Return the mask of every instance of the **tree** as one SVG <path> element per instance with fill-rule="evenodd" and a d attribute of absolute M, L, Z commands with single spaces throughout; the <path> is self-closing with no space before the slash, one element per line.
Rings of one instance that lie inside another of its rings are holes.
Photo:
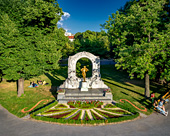
<path fill-rule="evenodd" d="M 109 43 L 108 38 L 105 32 L 104 31 L 98 32 L 96 32 L 88 30 L 82 33 L 79 33 L 81 32 L 75 34 L 75 38 L 74 43 L 76 52 L 87 51 L 104 58 L 107 57 L 108 57 L 109 47 Z"/>
<path fill-rule="evenodd" d="M 163 9 L 166 3 L 166 0 L 140 0 L 138 1 L 133 1 L 126 5 L 123 11 L 117 11 L 116 14 L 112 14 L 112 17 L 109 17 L 109 21 L 106 22 L 105 27 L 108 31 L 108 32 L 111 37 L 112 43 L 116 45 L 116 47 L 114 50 L 116 54 L 117 62 L 116 67 L 126 69 L 132 78 L 132 74 L 136 73 L 138 78 L 145 78 L 145 96 L 150 98 L 149 80 L 156 77 L 158 67 L 163 69 L 162 73 L 162 78 L 169 80 L 166 76 L 170 77 L 167 69 L 170 65 L 168 58 L 169 58 L 169 41 L 166 33 L 169 33 L 168 25 L 166 25 L 161 21 L 166 19 L 165 18 L 161 20 L 161 16 L 166 15 L 167 18 L 167 13 Z M 160 29 L 160 24 L 165 26 Z"/>
<path fill-rule="evenodd" d="M 7 1 L 0 0 L 0 7 L 2 7 L 3 11 L 0 16 L 0 58 L 1 62 L 0 65 L 0 69 L 6 79 L 11 80 L 18 80 L 18 96 L 24 93 L 24 79 L 28 79 L 37 76 L 41 75 L 43 73 L 58 67 L 58 62 L 62 55 L 61 50 L 67 41 L 67 39 L 64 35 L 64 32 L 60 29 L 57 28 L 57 21 L 59 21 L 62 14 L 62 10 L 61 9 L 55 0 L 26 0 L 22 1 L 18 0 L 5 0 Z M 10 4 L 12 8 L 8 11 Z"/>

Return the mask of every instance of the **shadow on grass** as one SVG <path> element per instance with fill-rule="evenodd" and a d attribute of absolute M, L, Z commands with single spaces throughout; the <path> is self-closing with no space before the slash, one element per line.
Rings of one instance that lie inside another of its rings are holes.
<path fill-rule="evenodd" d="M 151 81 L 150 86 L 150 90 L 152 90 L 152 92 L 160 94 L 164 95 L 162 94 L 165 94 L 168 90 L 169 92 L 168 87 L 166 87 L 160 84 L 153 81 Z M 160 95 L 160 97 L 161 97 L 161 96 Z"/>
<path fill-rule="evenodd" d="M 144 95 L 140 93 L 135 91 L 121 86 L 107 81 L 104 79 L 102 80 L 105 82 L 111 84 L 118 87 L 129 91 L 135 93 L 144 97 Z M 107 79 L 106 76 L 105 78 Z M 127 95 L 128 95 L 128 94 L 127 93 Z"/>
<path fill-rule="evenodd" d="M 54 100 L 50 102 L 36 109 L 35 109 L 28 113 L 31 114 L 43 108 L 44 108 L 49 105 L 57 101 Z"/>
<path fill-rule="evenodd" d="M 145 88 L 144 80 L 143 79 L 139 79 L 135 78 L 134 79 L 130 79 L 128 73 L 124 71 L 117 70 L 114 65 L 109 65 L 105 66 L 101 66 L 101 72 L 102 78 L 108 79 L 109 80 L 114 81 L 123 85 L 129 86 L 133 87 L 133 85 L 138 86 L 144 88 Z M 160 84 L 155 82 L 152 80 L 150 80 L 150 87 L 151 93 L 157 93 L 161 95 L 165 94 L 168 90 L 169 89 L 164 86 Z M 117 85 L 111 82 L 109 82 L 105 80 L 105 82 L 107 82 L 114 85 L 122 88 L 131 91 L 131 90 L 121 86 L 122 85 Z M 137 92 L 136 93 L 141 95 L 143 96 L 145 96 Z M 132 90 L 134 93 L 136 92 Z M 128 84 L 129 83 L 131 84 Z"/>
<path fill-rule="evenodd" d="M 134 89 L 135 90 L 133 90 L 128 87 L 134 87 L 134 85 L 140 87 L 144 89 L 145 87 L 144 80 L 140 79 L 135 79 L 137 78 L 131 79 L 130 80 L 128 73 L 124 71 L 118 70 L 112 65 L 108 65 L 110 66 L 101 66 L 101 71 L 102 79 L 104 82 L 117 87 L 127 90 L 127 91 L 132 92 L 138 95 L 143 96 L 138 98 L 136 97 L 130 96 L 132 101 L 134 100 L 138 102 L 144 106 L 150 111 L 151 111 L 152 107 L 151 101 L 146 99 L 144 93 L 145 92 L 141 92 Z M 151 93 L 157 93 L 158 99 L 159 99 L 168 91 L 166 87 L 165 89 L 165 86 L 159 84 L 151 80 L 150 81 L 150 87 Z M 123 95 L 129 96 L 128 92 L 120 91 L 120 93 L 125 94 Z M 125 98 L 126 100 L 126 97 Z M 143 99 L 140 99 L 141 98 Z"/>
<path fill-rule="evenodd" d="M 153 107 L 151 101 L 149 100 L 146 101 L 146 98 L 140 99 L 140 100 L 133 97 L 133 99 L 137 101 L 145 107 L 150 111 L 152 111 Z"/>
<path fill-rule="evenodd" d="M 66 78 L 67 78 L 67 67 L 60 67 L 60 69 L 57 69 L 50 72 L 52 73 L 45 73 L 45 74 L 51 81 L 51 89 L 49 90 L 55 98 L 56 100 L 57 98 L 57 90 L 58 86 L 59 86 L 66 80 L 62 80 Z"/>
<path fill-rule="evenodd" d="M 127 86 L 131 86 L 132 87 L 134 85 L 142 87 L 144 87 L 144 80 L 138 79 L 137 78 L 131 79 L 130 78 L 127 72 L 126 71 L 118 70 L 116 69 L 114 65 L 104 65 L 106 66 L 101 66 L 101 74 L 103 78 L 107 77 L 107 79 L 112 80 Z"/>

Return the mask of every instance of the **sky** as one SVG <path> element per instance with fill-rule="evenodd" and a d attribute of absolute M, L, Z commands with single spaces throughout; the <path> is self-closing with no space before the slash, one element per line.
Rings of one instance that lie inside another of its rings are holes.
<path fill-rule="evenodd" d="M 78 32 L 84 32 L 87 30 L 96 31 L 94 32 L 98 32 L 102 31 L 99 29 L 101 28 L 100 24 L 104 24 L 108 19 L 111 14 L 116 12 L 119 8 L 123 7 L 128 0 L 58 0 L 58 3 L 64 14 L 58 24 L 59 27 L 63 27 L 67 32 L 72 32 L 70 33 L 75 34 Z"/>

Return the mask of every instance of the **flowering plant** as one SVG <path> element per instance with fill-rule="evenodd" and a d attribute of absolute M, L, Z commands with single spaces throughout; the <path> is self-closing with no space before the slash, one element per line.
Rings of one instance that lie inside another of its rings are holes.
<path fill-rule="evenodd" d="M 81 100 L 77 101 L 70 101 L 67 103 L 68 105 L 73 106 L 77 108 L 83 109 L 87 109 L 96 107 L 97 108 L 101 107 L 102 104 L 103 106 L 103 102 L 102 101 L 90 100 L 92 101 L 84 100 Z"/>
<path fill-rule="evenodd" d="M 110 89 L 105 89 L 104 92 L 107 93 L 111 93 L 111 89 L 109 88 Z"/>
<path fill-rule="evenodd" d="M 65 93 L 65 89 L 60 89 L 56 92 L 59 93 Z"/>

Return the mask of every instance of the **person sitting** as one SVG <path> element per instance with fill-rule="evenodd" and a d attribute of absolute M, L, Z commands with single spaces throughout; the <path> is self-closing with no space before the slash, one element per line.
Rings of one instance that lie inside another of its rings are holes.
<path fill-rule="evenodd" d="M 27 87 L 33 87 L 32 84 L 32 82 L 30 82 L 30 86 Z"/>
<path fill-rule="evenodd" d="M 46 81 L 44 79 L 42 85 L 46 85 Z"/>
<path fill-rule="evenodd" d="M 161 113 L 166 116 L 168 115 L 168 111 L 167 112 L 165 111 L 165 107 L 164 110 L 159 106 L 159 104 L 157 105 L 157 101 L 155 100 L 153 105 L 158 111 L 160 111 Z M 160 103 L 160 102 L 159 102 Z M 160 105 L 161 105 L 161 104 Z M 164 106 L 163 106 L 164 107 Z"/>
<path fill-rule="evenodd" d="M 44 84 L 43 83 L 42 80 L 39 80 L 38 83 L 40 85 Z"/>
<path fill-rule="evenodd" d="M 161 98 L 159 103 L 158 104 L 159 107 L 165 111 L 164 100 Z"/>
<path fill-rule="evenodd" d="M 34 84 L 34 80 L 32 83 L 32 87 L 38 87 L 38 86 L 35 82 Z"/>

